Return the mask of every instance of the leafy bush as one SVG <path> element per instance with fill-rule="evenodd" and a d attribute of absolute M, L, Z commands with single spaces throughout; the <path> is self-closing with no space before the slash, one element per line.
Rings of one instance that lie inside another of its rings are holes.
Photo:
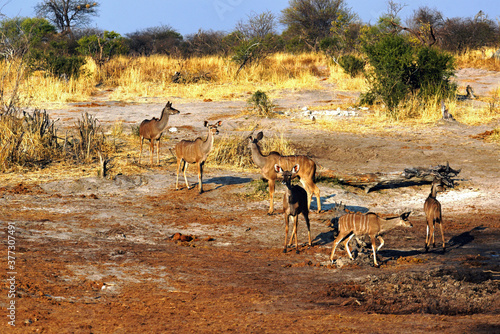
<path fill-rule="evenodd" d="M 259 116 L 263 116 L 267 117 L 271 116 L 271 113 L 274 107 L 273 103 L 269 98 L 266 93 L 259 90 L 255 91 L 248 101 L 249 106 L 254 109 L 257 110 Z"/>
<path fill-rule="evenodd" d="M 424 100 L 428 100 L 433 97 L 441 98 L 455 94 L 456 86 L 450 80 L 454 70 L 453 57 L 438 50 L 430 47 L 412 44 L 404 37 L 400 35 L 387 34 L 377 39 L 373 42 L 364 42 L 363 49 L 367 57 L 372 70 L 367 75 L 369 82 L 370 90 L 361 96 L 361 102 L 371 104 L 378 100 L 382 101 L 387 107 L 389 115 L 398 118 L 398 106 L 408 100 L 410 96 L 418 96 Z"/>
<path fill-rule="evenodd" d="M 108 61 L 114 56 L 120 54 L 125 54 L 127 51 L 127 47 L 125 43 L 125 39 L 117 33 L 113 31 L 104 31 L 102 34 L 96 35 L 85 36 L 78 40 L 79 45 L 78 50 L 82 55 L 91 56 L 95 63 L 101 66 Z"/>
<path fill-rule="evenodd" d="M 78 78 L 82 73 L 82 67 L 86 62 L 85 58 L 75 55 L 67 55 L 59 53 L 57 50 L 44 51 L 40 50 L 33 50 L 29 62 L 30 69 L 34 71 L 37 70 L 44 70 L 56 77 L 71 78 L 69 77 Z"/>
<path fill-rule="evenodd" d="M 365 61 L 353 55 L 345 55 L 341 57 L 340 57 L 338 62 L 344 71 L 352 77 L 356 77 L 359 74 L 363 72 L 365 64 Z"/>

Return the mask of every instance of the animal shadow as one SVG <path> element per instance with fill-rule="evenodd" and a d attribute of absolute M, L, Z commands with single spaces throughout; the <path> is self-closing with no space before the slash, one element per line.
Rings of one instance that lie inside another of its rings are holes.
<path fill-rule="evenodd" d="M 448 241 L 447 246 L 447 247 L 454 248 L 459 248 L 464 246 L 470 243 L 475 239 L 473 235 L 471 234 L 475 231 L 481 231 L 486 229 L 486 228 L 482 226 L 478 226 L 469 231 L 460 234 L 456 236 L 454 236 Z"/>
<path fill-rule="evenodd" d="M 209 183 L 218 185 L 213 190 L 218 189 L 226 185 L 230 185 L 243 184 L 251 182 L 253 180 L 250 178 L 240 177 L 226 176 L 223 176 L 219 177 L 214 177 L 206 180 L 205 183 Z"/>

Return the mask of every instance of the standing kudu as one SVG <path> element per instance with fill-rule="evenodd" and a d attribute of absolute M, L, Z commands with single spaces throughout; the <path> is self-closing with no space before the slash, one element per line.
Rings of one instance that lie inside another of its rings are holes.
<path fill-rule="evenodd" d="M 289 171 L 284 171 L 278 164 L 274 164 L 274 171 L 283 178 L 282 182 L 286 187 L 283 203 L 283 208 L 285 223 L 285 240 L 283 252 L 286 254 L 289 225 L 289 218 L 292 217 L 293 227 L 292 235 L 290 239 L 289 245 L 291 245 L 293 239 L 295 236 L 296 253 L 299 254 L 298 246 L 297 231 L 299 214 L 302 214 L 305 220 L 308 230 L 309 246 L 312 246 L 310 227 L 310 223 L 308 215 L 309 211 L 308 204 L 308 193 L 300 186 L 291 184 L 291 179 L 300 171 L 300 165 L 296 165 Z"/>
<path fill-rule="evenodd" d="M 203 191 L 202 176 L 203 178 L 203 166 L 213 146 L 214 139 L 214 135 L 219 134 L 218 127 L 222 126 L 222 120 L 214 124 L 209 124 L 206 120 L 203 125 L 208 128 L 208 133 L 207 137 L 204 141 L 199 137 L 193 141 L 183 140 L 176 144 L 175 149 L 177 160 L 177 169 L 176 190 L 178 190 L 178 180 L 180 169 L 182 168 L 186 185 L 189 190 L 190 188 L 186 175 L 186 172 L 188 164 L 193 163 L 198 164 L 198 171 L 199 191 L 200 195 Z"/>
<path fill-rule="evenodd" d="M 152 166 L 153 164 L 154 146 L 155 140 L 157 145 L 157 164 L 159 164 L 160 142 L 161 137 L 163 132 L 167 125 L 170 115 L 178 114 L 180 112 L 173 108 L 171 102 L 167 102 L 166 106 L 162 109 L 161 119 L 153 118 L 149 120 L 143 120 L 139 127 L 139 133 L 141 141 L 140 153 L 139 160 L 139 165 L 141 162 L 143 143 L 144 139 L 150 140 L 150 162 Z"/>
<path fill-rule="evenodd" d="M 427 252 L 432 238 L 433 247 L 435 247 L 435 223 L 439 224 L 440 229 L 442 238 L 443 246 L 443 252 L 445 252 L 445 241 L 443 232 L 442 221 L 442 217 L 441 206 L 440 202 L 436 198 L 437 192 L 441 192 L 445 190 L 444 184 L 442 178 L 435 178 L 433 182 L 431 187 L 431 191 L 424 204 L 424 210 L 426 217 L 427 224 L 426 233 L 425 251 Z"/>
<path fill-rule="evenodd" d="M 340 217 L 338 223 L 339 233 L 334 242 L 333 249 L 330 258 L 333 264 L 333 257 L 338 244 L 348 237 L 344 244 L 350 258 L 352 260 L 353 258 L 349 249 L 348 244 L 353 236 L 361 236 L 366 235 L 370 236 L 374 260 L 374 265 L 378 266 L 376 255 L 376 253 L 384 244 L 384 240 L 380 235 L 399 226 L 408 227 L 412 227 L 412 224 L 408 220 L 408 218 L 411 213 L 411 211 L 398 216 L 383 218 L 374 213 L 369 212 L 365 214 L 357 213 L 350 213 Z M 376 249 L 376 237 L 381 243 Z"/>
<path fill-rule="evenodd" d="M 308 209 L 310 206 L 313 194 L 316 196 L 318 209 L 317 212 L 321 211 L 320 191 L 314 181 L 316 169 L 316 165 L 314 161 L 305 156 L 296 155 L 292 156 L 282 156 L 277 152 L 271 152 L 265 157 L 261 152 L 258 142 L 263 138 L 263 133 L 259 132 L 256 137 L 249 135 L 249 145 L 254 163 L 261 169 L 261 175 L 268 181 L 270 197 L 270 206 L 268 214 L 272 214 L 274 211 L 274 199 L 275 183 L 276 179 L 280 177 L 274 168 L 275 164 L 279 164 L 285 170 L 290 170 L 296 165 L 300 165 L 300 169 L 294 176 L 299 178 L 307 193 Z"/>

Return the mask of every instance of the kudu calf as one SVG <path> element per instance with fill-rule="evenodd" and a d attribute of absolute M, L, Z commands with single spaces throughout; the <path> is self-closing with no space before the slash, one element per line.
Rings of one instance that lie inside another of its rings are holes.
<path fill-rule="evenodd" d="M 384 240 L 380 235 L 399 226 L 408 227 L 412 227 L 412 224 L 408 220 L 408 218 L 411 213 L 411 211 L 398 216 L 383 218 L 374 213 L 369 212 L 365 214 L 357 213 L 350 213 L 340 217 L 338 223 L 339 233 L 334 242 L 333 249 L 330 258 L 333 264 L 333 257 L 338 244 L 348 236 L 344 244 L 350 258 L 352 260 L 353 258 L 349 249 L 348 244 L 351 239 L 354 235 L 359 236 L 367 235 L 370 236 L 374 260 L 374 265 L 378 266 L 376 253 L 384 244 Z M 380 240 L 380 244 L 376 249 L 376 238 Z"/>
<path fill-rule="evenodd" d="M 153 163 L 154 145 L 155 141 L 157 145 L 157 164 L 159 164 L 160 142 L 161 136 L 168 123 L 169 117 L 171 115 L 177 114 L 180 112 L 172 107 L 172 103 L 168 101 L 165 107 L 163 108 L 160 119 L 156 118 L 155 117 L 149 120 L 147 119 L 142 121 L 139 127 L 139 133 L 141 141 L 140 153 L 139 160 L 139 165 L 141 162 L 143 143 L 144 139 L 150 140 L 150 160 L 151 166 Z"/>
<path fill-rule="evenodd" d="M 427 252 L 432 239 L 433 247 L 435 247 L 435 224 L 437 223 L 440 227 L 443 245 L 443 252 L 445 252 L 445 241 L 443 232 L 442 221 L 442 217 L 441 206 L 440 202 L 436 198 L 437 192 L 443 191 L 445 190 L 445 186 L 442 179 L 436 177 L 433 181 L 431 188 L 431 191 L 424 204 L 424 210 L 426 217 L 427 224 L 426 233 L 425 251 Z"/>
<path fill-rule="evenodd" d="M 263 133 L 259 132 L 254 138 L 251 134 L 248 138 L 249 140 L 249 145 L 254 163 L 261 169 L 261 175 L 268 181 L 270 198 L 270 206 L 268 214 L 272 214 L 274 211 L 274 199 L 275 183 L 276 179 L 280 177 L 274 168 L 275 164 L 279 164 L 285 170 L 290 170 L 296 165 L 300 165 L 300 169 L 294 176 L 299 178 L 307 193 L 307 197 L 308 209 L 310 206 L 313 194 L 316 196 L 318 209 L 316 210 L 320 213 L 321 209 L 320 192 L 314 181 L 316 169 L 316 165 L 314 161 L 305 156 L 296 155 L 292 156 L 282 156 L 277 152 L 271 152 L 266 156 L 262 154 L 258 143 L 263 137 Z"/>
<path fill-rule="evenodd" d="M 190 189 L 186 174 L 187 167 L 189 163 L 196 163 L 198 166 L 199 194 L 203 192 L 202 176 L 203 178 L 203 166 L 209 154 L 213 147 L 214 135 L 219 134 L 218 127 L 222 126 L 222 120 L 214 124 L 209 124 L 206 120 L 203 125 L 208 128 L 208 133 L 207 137 L 204 141 L 199 137 L 193 141 L 187 140 L 183 140 L 176 144 L 175 149 L 177 160 L 177 169 L 176 190 L 178 190 L 178 182 L 179 172 L 182 166 L 185 181 L 187 188 Z"/>
<path fill-rule="evenodd" d="M 292 217 L 293 225 L 293 229 L 289 244 L 292 243 L 293 238 L 295 238 L 296 251 L 297 255 L 299 253 L 298 246 L 297 231 L 299 214 L 302 214 L 305 220 L 308 230 L 309 246 L 312 246 L 310 227 L 310 223 L 308 215 L 309 211 L 308 204 L 308 196 L 306 191 L 301 187 L 297 185 L 292 185 L 291 182 L 292 178 L 300 171 L 300 165 L 296 165 L 290 170 L 284 171 L 278 164 L 274 164 L 274 171 L 283 178 L 282 182 L 286 187 L 283 203 L 283 208 L 285 223 L 285 240 L 283 252 L 286 253 L 287 249 L 287 244 L 289 225 L 289 218 Z"/>

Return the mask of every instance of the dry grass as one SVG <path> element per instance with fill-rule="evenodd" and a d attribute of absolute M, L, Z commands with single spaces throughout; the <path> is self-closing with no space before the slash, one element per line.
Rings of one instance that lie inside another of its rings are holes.
<path fill-rule="evenodd" d="M 86 74 L 77 79 L 63 80 L 40 73 L 33 74 L 22 83 L 21 94 L 32 106 L 43 107 L 46 102 L 62 103 L 86 101 L 97 92 L 96 85 L 100 83 L 113 90 L 109 98 L 113 100 L 128 101 L 136 101 L 141 98 L 150 97 L 168 98 L 177 97 L 196 100 L 202 99 L 223 100 L 245 99 L 248 91 L 263 90 L 269 92 L 285 89 L 322 89 L 317 80 L 318 76 L 327 75 L 324 56 L 317 54 L 305 54 L 301 55 L 275 54 L 261 62 L 247 67 L 235 78 L 237 67 L 228 57 L 211 56 L 182 59 L 165 56 L 156 56 L 132 58 L 128 57 L 118 57 L 107 63 L 100 70 L 89 57 L 85 66 Z M 171 79 L 177 70 L 182 76 L 190 78 L 190 83 L 173 83 Z"/>
<path fill-rule="evenodd" d="M 359 91 L 364 92 L 368 90 L 368 84 L 366 78 L 361 74 L 353 78 L 350 77 L 350 75 L 346 74 L 343 69 L 339 65 L 334 64 L 329 67 L 329 81 L 335 84 L 335 89 L 342 91 Z"/>
<path fill-rule="evenodd" d="M 210 154 L 207 160 L 207 165 L 212 166 L 234 169 L 235 167 L 244 170 L 250 169 L 255 171 L 256 167 L 252 160 L 250 148 L 248 146 L 249 140 L 247 139 L 248 133 L 241 136 L 223 136 L 215 142 L 213 151 Z M 265 155 L 272 151 L 276 151 L 283 155 L 294 155 L 295 151 L 290 142 L 281 134 L 266 138 L 260 142 L 262 153 Z"/>
<path fill-rule="evenodd" d="M 492 56 L 497 50 L 497 48 L 487 48 L 485 47 L 479 50 L 470 50 L 463 53 L 459 55 L 455 55 L 457 66 L 459 68 L 478 68 L 490 70 L 495 71 L 500 71 L 500 60 Z"/>

